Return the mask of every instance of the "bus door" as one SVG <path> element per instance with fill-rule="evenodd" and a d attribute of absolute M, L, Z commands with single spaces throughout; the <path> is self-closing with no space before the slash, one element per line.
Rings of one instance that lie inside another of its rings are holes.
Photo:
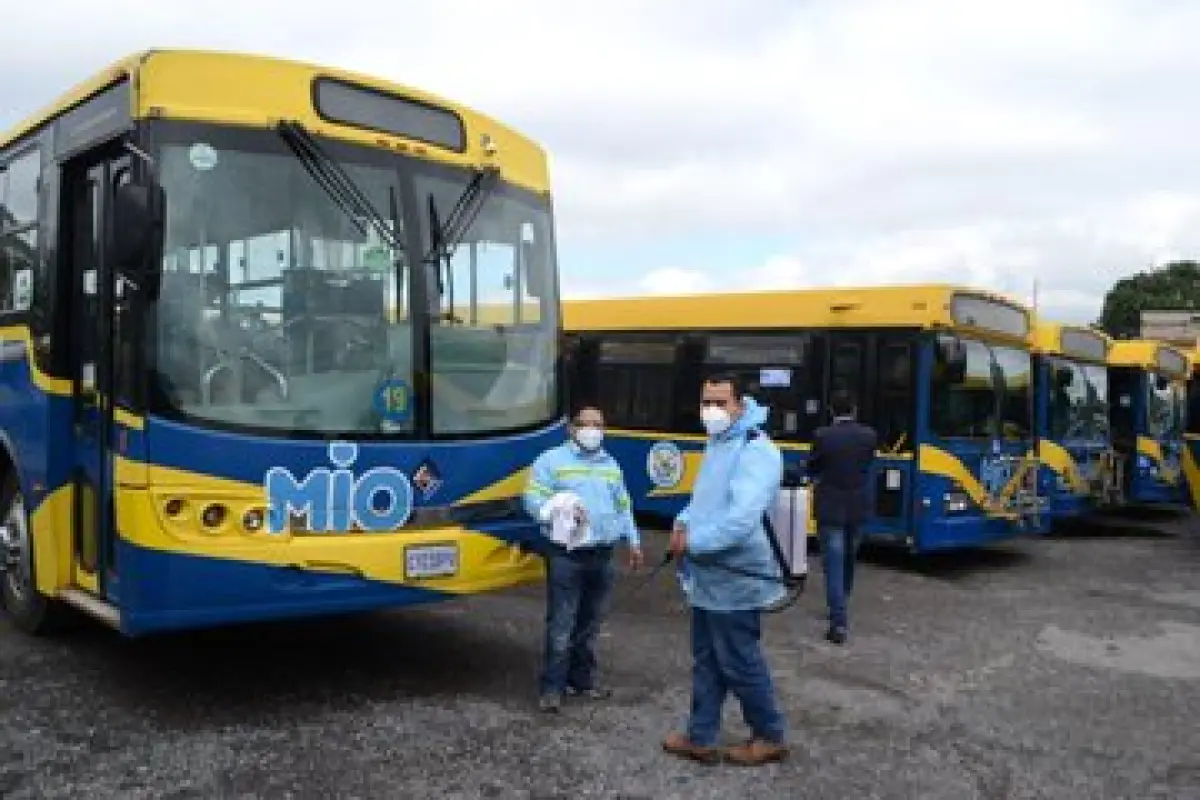
<path fill-rule="evenodd" d="M 830 394 L 837 389 L 848 389 L 858 401 L 860 419 L 866 421 L 872 418 L 872 402 L 875 376 L 868 373 L 870 334 L 862 332 L 833 331 L 828 336 L 828 370 L 825 384 Z M 822 424 L 827 424 L 830 420 L 828 412 Z M 828 411 L 828 395 L 825 405 Z"/>
<path fill-rule="evenodd" d="M 858 419 L 870 425 L 875 423 L 875 394 L 878 378 L 877 372 L 873 365 L 874 333 L 862 331 L 847 331 L 833 330 L 829 332 L 825 378 L 826 393 L 820 425 L 828 425 L 834 416 L 828 401 L 835 391 L 841 389 L 849 390 L 858 404 Z M 868 529 L 877 534 L 878 522 L 878 487 L 876 486 L 876 505 L 868 512 Z M 877 481 L 887 470 L 877 463 L 872 481 Z M 881 447 L 886 446 L 881 440 Z"/>
<path fill-rule="evenodd" d="M 885 524 L 897 533 L 907 532 L 909 527 L 908 512 L 912 507 L 911 497 L 915 483 L 916 424 L 915 343 L 910 333 L 878 333 L 872 356 L 871 374 L 874 380 L 872 416 L 868 420 L 876 429 L 884 456 L 876 482 L 876 513 Z"/>
<path fill-rule="evenodd" d="M 1114 367 L 1108 371 L 1110 424 L 1113 449 L 1122 463 L 1124 484 L 1121 488 L 1127 500 L 1132 498 L 1137 467 L 1137 439 L 1140 428 L 1139 419 L 1144 412 L 1144 393 L 1143 374 L 1134 368 Z"/>
<path fill-rule="evenodd" d="M 113 495 L 113 418 L 114 354 L 116 292 L 113 271 L 106 255 L 114 190 L 129 177 L 129 157 L 118 153 L 107 159 L 87 158 L 64 168 L 63 223 L 67 228 L 69 268 L 63 273 L 68 279 L 70 361 L 72 385 L 73 476 L 73 582 L 81 588 L 116 601 Z"/>

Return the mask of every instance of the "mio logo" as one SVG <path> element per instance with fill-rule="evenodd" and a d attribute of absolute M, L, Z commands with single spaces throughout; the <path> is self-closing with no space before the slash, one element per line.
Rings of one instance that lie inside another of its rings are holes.
<path fill-rule="evenodd" d="M 389 467 L 376 467 L 365 471 L 357 478 L 349 468 L 358 458 L 358 447 L 355 443 L 334 441 L 328 444 L 328 458 L 336 469 L 321 467 L 312 470 L 302 479 L 298 479 L 285 467 L 272 467 L 265 474 L 264 485 L 269 505 L 268 531 L 275 534 L 283 532 L 292 513 L 307 514 L 309 531 L 347 532 L 356 528 L 371 531 L 380 531 L 394 529 L 406 523 L 413 510 L 413 489 L 409 479 L 402 471 Z"/>

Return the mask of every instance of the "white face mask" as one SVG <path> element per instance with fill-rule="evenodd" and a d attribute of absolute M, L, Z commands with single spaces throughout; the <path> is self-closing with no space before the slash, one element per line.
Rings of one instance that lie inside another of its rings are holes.
<path fill-rule="evenodd" d="M 576 440 L 580 447 L 587 451 L 594 451 L 599 449 L 604 437 L 604 432 L 602 429 L 590 427 L 584 427 L 577 430 L 575 434 Z"/>
<path fill-rule="evenodd" d="M 715 436 L 725 431 L 731 425 L 731 418 L 728 412 L 724 409 L 711 406 L 703 406 L 700 413 L 702 422 L 706 430 L 710 436 Z"/>

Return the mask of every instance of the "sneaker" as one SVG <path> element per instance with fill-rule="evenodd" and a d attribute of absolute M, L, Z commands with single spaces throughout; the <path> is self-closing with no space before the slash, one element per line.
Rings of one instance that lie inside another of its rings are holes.
<path fill-rule="evenodd" d="M 561 706 L 561 697 L 556 694 L 548 694 L 539 697 L 539 710 L 544 713 L 559 713 Z"/>
<path fill-rule="evenodd" d="M 719 748 L 694 745 L 686 735 L 678 732 L 670 732 L 662 742 L 662 747 L 665 752 L 678 757 L 690 759 L 705 764 L 717 764 L 721 758 L 721 752 Z"/>
<path fill-rule="evenodd" d="M 745 766 L 756 766 L 784 760 L 787 756 L 788 750 L 786 746 L 769 742 L 761 739 L 754 739 L 749 742 L 730 748 L 726 753 L 726 760 L 734 764 Z"/>
<path fill-rule="evenodd" d="M 613 693 L 611 689 L 605 688 L 593 688 L 581 690 L 569 686 L 566 690 L 566 694 L 571 697 L 579 697 L 591 700 L 602 700 L 611 698 Z"/>
<path fill-rule="evenodd" d="M 847 637 L 847 633 L 845 629 L 834 627 L 830 627 L 825 636 L 826 640 L 834 644 L 841 645 L 845 644 Z"/>

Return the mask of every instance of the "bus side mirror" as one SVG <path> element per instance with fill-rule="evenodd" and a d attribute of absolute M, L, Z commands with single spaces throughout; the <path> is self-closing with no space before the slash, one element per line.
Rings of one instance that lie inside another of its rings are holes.
<path fill-rule="evenodd" d="M 1055 373 L 1057 386 L 1061 389 L 1065 389 L 1073 385 L 1073 373 L 1067 370 L 1060 370 Z"/>
<path fill-rule="evenodd" d="M 154 287 L 149 284 L 159 273 L 155 263 L 163 245 L 165 194 L 158 184 L 128 182 L 117 187 L 113 199 L 111 257 L 117 273 L 154 295 Z"/>
<path fill-rule="evenodd" d="M 1164 376 L 1158 375 L 1155 380 L 1155 386 L 1158 391 L 1164 391 L 1168 389 L 1170 385 L 1169 379 Z"/>

